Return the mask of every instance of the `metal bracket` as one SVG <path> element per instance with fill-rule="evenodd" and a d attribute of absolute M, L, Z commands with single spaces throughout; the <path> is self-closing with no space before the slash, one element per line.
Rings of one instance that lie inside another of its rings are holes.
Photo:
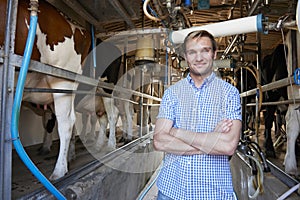
<path fill-rule="evenodd" d="M 296 85 L 300 85 L 300 68 L 297 68 L 294 73 L 294 81 Z"/>

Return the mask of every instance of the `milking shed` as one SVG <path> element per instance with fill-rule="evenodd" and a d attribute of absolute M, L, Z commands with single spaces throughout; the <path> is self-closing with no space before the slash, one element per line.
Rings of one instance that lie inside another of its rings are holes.
<path fill-rule="evenodd" d="M 230 162 L 234 187 L 238 199 L 299 199 L 300 188 L 297 160 L 299 154 L 297 138 L 300 130 L 299 119 L 299 65 L 300 51 L 299 20 L 300 6 L 298 0 L 196 0 L 100 0 L 1 0 L 1 51 L 0 66 L 1 82 L 0 183 L 1 199 L 156 199 L 155 180 L 160 169 L 164 154 L 153 149 L 153 132 L 157 113 L 164 90 L 185 77 L 188 67 L 182 55 L 181 43 L 186 35 L 193 30 L 207 30 L 215 36 L 218 44 L 217 58 L 214 63 L 214 70 L 219 76 L 239 89 L 243 114 L 243 128 L 239 145 Z M 285 72 L 278 71 L 279 65 L 284 67 Z"/>

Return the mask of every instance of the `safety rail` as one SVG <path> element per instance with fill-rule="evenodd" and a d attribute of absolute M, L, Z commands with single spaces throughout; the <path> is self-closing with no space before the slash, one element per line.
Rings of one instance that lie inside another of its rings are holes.
<path fill-rule="evenodd" d="M 295 83 L 294 80 L 293 76 L 291 76 L 268 84 L 262 85 L 262 92 L 268 91 L 270 90 L 279 88 L 288 86 Z M 253 95 L 255 95 L 257 91 L 257 88 L 256 88 L 240 93 L 240 97 L 245 97 Z"/>
<path fill-rule="evenodd" d="M 133 95 L 161 102 L 161 98 L 151 96 L 151 95 L 133 90 L 108 83 L 95 79 L 79 74 L 53 66 L 36 61 L 32 60 L 31 61 L 29 71 L 39 72 L 45 74 L 69 80 L 74 81 L 92 86 L 107 89 L 113 90 L 117 92 L 126 93 L 130 93 Z M 22 61 L 22 56 L 14 54 L 10 56 L 10 64 L 20 68 Z M 61 93 L 65 92 L 68 93 L 72 91 L 53 89 L 38 89 L 41 90 L 45 90 L 42 92 L 50 92 L 57 93 Z M 114 98 L 119 98 L 106 93 L 100 93 L 100 95 L 101 95 Z M 4 51 L 0 50 L 0 63 L 3 62 L 2 56 Z M 38 93 L 38 90 L 33 91 Z M 82 90 L 81 94 L 85 93 Z M 86 94 L 87 94 L 91 93 L 87 91 Z M 27 89 L 27 91 L 31 90 L 33 89 Z M 75 89 L 73 92 L 76 93 Z M 148 104 L 142 104 L 145 105 L 150 105 Z"/>

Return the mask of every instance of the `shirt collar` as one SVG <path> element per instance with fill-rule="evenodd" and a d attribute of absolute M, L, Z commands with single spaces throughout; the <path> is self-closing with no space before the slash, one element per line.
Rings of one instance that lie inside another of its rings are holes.
<path fill-rule="evenodd" d="M 203 82 L 202 86 L 201 87 L 201 88 L 206 85 L 212 82 L 216 76 L 214 72 L 212 72 L 211 75 L 206 78 L 205 79 Z M 191 77 L 189 72 L 187 76 L 188 77 L 186 77 L 189 83 L 195 88 L 196 88 L 195 84 L 193 79 Z"/>

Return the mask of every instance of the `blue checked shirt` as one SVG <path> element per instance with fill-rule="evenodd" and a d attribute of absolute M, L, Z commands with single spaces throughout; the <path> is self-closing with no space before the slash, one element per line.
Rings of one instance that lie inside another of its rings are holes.
<path fill-rule="evenodd" d="M 230 119 L 241 120 L 241 107 L 239 93 L 235 87 L 228 83 L 218 78 L 213 72 L 204 82 L 200 88 L 196 88 L 195 84 L 189 75 L 184 79 L 167 89 L 164 94 L 160 107 L 159 113 L 157 118 L 163 118 L 173 120 L 173 127 L 189 130 L 195 132 L 212 132 L 216 126 L 218 122 L 225 118 Z M 224 155 L 210 155 L 206 154 L 200 155 L 182 156 L 166 153 L 163 167 L 157 181 L 158 189 L 164 194 L 175 200 L 228 200 L 235 199 L 233 188 L 228 156 Z"/>

